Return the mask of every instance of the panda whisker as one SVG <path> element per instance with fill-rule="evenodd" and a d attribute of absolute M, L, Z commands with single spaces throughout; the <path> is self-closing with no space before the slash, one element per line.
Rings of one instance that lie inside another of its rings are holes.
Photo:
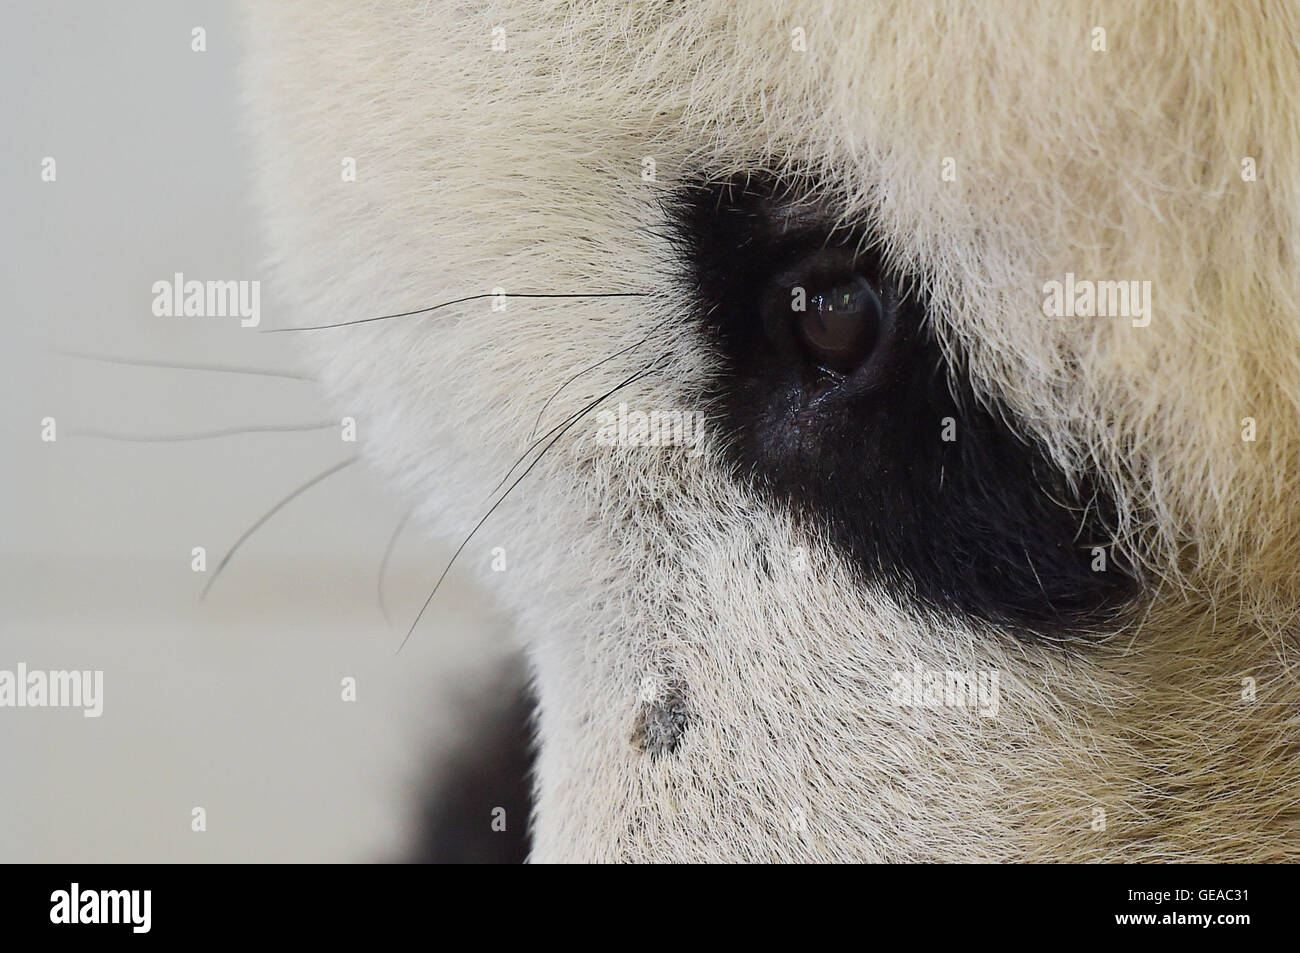
<path fill-rule="evenodd" d="M 665 320 L 657 325 L 644 337 L 633 344 L 629 345 L 575 374 L 563 383 L 542 406 L 529 437 L 530 441 L 537 433 L 543 416 L 551 404 L 564 389 L 581 377 L 614 359 L 635 349 L 650 340 L 668 322 Z"/>
<path fill-rule="evenodd" d="M 208 592 L 239 549 L 255 532 L 286 505 L 311 488 L 356 462 L 358 457 L 351 457 L 333 466 L 302 484 L 280 500 L 266 512 L 236 540 L 220 561 L 200 593 L 200 601 L 204 600 Z"/>
<path fill-rule="evenodd" d="M 310 375 L 257 368 L 189 362 L 174 362 L 144 358 L 126 358 L 63 350 L 54 350 L 60 356 L 121 366 L 131 366 L 227 373 L 270 377 L 311 382 L 315 380 Z"/>
<path fill-rule="evenodd" d="M 403 530 L 413 515 L 413 511 L 408 511 L 399 521 L 392 532 L 384 551 L 379 568 L 376 584 L 376 592 L 380 609 L 387 624 L 392 627 L 393 621 L 388 610 L 384 593 L 384 581 L 388 565 L 398 539 Z"/>
<path fill-rule="evenodd" d="M 522 463 L 540 446 L 559 430 L 575 422 L 577 418 L 587 412 L 587 407 L 584 406 L 554 426 L 544 434 L 531 443 L 502 478 L 486 496 L 490 500 L 502 488 Z"/>
<path fill-rule="evenodd" d="M 98 439 L 120 442 L 143 443 L 163 443 L 197 441 L 243 434 L 305 432 L 334 428 L 340 426 L 336 420 L 327 422 L 297 425 L 259 425 L 229 428 L 191 433 L 150 435 L 146 434 L 129 434 L 97 430 L 70 430 L 68 436 Z"/>
<path fill-rule="evenodd" d="M 530 442 L 536 434 L 541 422 L 542 417 L 549 406 L 561 392 L 580 377 L 618 357 L 631 351 L 650 340 L 666 323 L 666 319 L 650 331 L 644 338 L 622 349 L 579 372 L 566 381 L 553 393 L 540 410 L 529 437 Z M 530 444 L 494 488 L 488 494 L 489 499 L 499 491 L 524 461 L 536 448 L 561 427 L 573 420 L 575 415 L 583 413 L 581 409 L 557 424 L 535 441 Z"/>
<path fill-rule="evenodd" d="M 295 331 L 312 331 L 338 328 L 427 314 L 458 304 L 502 296 L 491 293 L 486 293 L 462 297 L 421 309 L 330 324 L 314 326 L 266 329 L 260 333 L 279 333 Z M 596 298 L 619 297 L 643 297 L 648 293 L 630 292 L 618 293 L 512 293 L 504 295 L 505 298 L 547 299 L 556 298 Z"/>
<path fill-rule="evenodd" d="M 458 558 L 483 525 L 510 494 L 526 477 L 564 434 L 605 400 L 627 387 L 637 382 L 660 368 L 665 358 L 661 356 L 605 393 L 591 401 L 578 413 L 573 416 L 542 448 L 532 461 L 489 508 L 482 518 L 478 521 L 452 555 L 415 618 L 397 651 L 401 653 L 440 587 Z"/>

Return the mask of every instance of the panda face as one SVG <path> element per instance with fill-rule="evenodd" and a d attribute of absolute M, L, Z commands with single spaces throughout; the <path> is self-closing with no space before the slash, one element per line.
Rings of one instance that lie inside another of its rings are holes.
<path fill-rule="evenodd" d="M 534 854 L 537 859 L 670 860 L 1273 859 L 1290 855 L 1296 817 L 1279 762 L 1295 599 L 1297 383 L 1295 107 L 1300 61 L 1262 12 L 1225 20 L 1215 3 L 1145 11 L 1108 3 L 1085 19 L 1044 5 L 864 5 L 604 3 L 560 8 L 502 3 L 249 4 L 248 82 L 279 289 L 304 327 L 459 303 L 437 311 L 302 334 L 309 360 L 340 405 L 365 423 L 368 457 L 416 507 L 431 532 L 462 538 L 509 487 L 486 525 L 513 568 L 485 579 L 517 617 L 538 698 Z M 704 415 L 693 445 L 647 437 L 675 414 Z M 355 160 L 356 181 L 339 182 L 340 156 Z"/>

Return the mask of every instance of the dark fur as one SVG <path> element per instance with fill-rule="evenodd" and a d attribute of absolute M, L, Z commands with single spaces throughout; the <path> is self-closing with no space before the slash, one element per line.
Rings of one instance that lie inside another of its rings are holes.
<path fill-rule="evenodd" d="M 799 183 L 750 178 L 683 189 L 669 207 L 679 233 L 689 294 L 720 360 L 706 392 L 741 479 L 751 479 L 843 550 L 867 578 L 883 581 L 897 597 L 933 610 L 1004 625 L 1026 635 L 1062 636 L 1106 621 L 1135 596 L 1135 577 L 1113 550 L 1115 508 L 1096 484 L 1072 488 L 1040 448 L 1018 435 L 1002 412 L 981 407 L 962 369 L 946 362 L 927 319 L 926 304 L 874 250 L 866 229 L 835 228 L 806 209 L 788 215 Z M 806 358 L 792 332 L 773 327 L 782 306 L 789 312 L 789 287 L 804 275 L 814 282 L 837 270 L 861 273 L 878 289 L 887 315 L 881 339 L 870 360 L 843 378 L 819 370 Z M 1107 571 L 1092 571 L 1094 545 L 1106 549 Z M 944 417 L 956 420 L 956 441 L 941 441 Z"/>

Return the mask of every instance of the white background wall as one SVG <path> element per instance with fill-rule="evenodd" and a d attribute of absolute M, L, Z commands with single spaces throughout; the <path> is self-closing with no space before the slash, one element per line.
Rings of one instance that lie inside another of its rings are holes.
<path fill-rule="evenodd" d="M 119 443 L 74 434 L 82 429 L 166 435 L 237 426 L 315 423 L 332 418 L 312 384 L 273 378 L 98 364 L 57 355 L 60 349 L 114 356 L 294 369 L 292 335 L 259 334 L 231 319 L 154 317 L 151 284 L 180 271 L 194 278 L 257 279 L 263 274 L 258 223 L 248 197 L 251 162 L 238 118 L 238 37 L 228 2 L 160 1 L 119 4 L 33 0 L 5 4 L 0 16 L 0 302 L 0 668 L 103 669 L 104 716 L 89 720 L 76 711 L 0 708 L 0 861 L 377 859 L 399 853 L 435 746 L 458 728 L 451 685 L 471 685 L 483 642 L 503 651 L 505 626 L 454 573 L 404 653 L 394 651 L 449 552 L 408 531 L 397 544 L 386 585 L 396 628 L 384 621 L 375 593 L 379 561 L 402 512 L 363 467 L 351 467 L 295 500 L 254 535 L 201 603 L 203 577 L 190 571 L 191 547 L 206 546 L 210 571 L 239 534 L 291 489 L 355 451 L 333 431 L 247 434 L 189 443 Z M 263 286 L 262 328 L 294 323 L 293 307 Z M 40 442 L 40 420 L 57 418 L 58 442 Z M 340 701 L 342 677 L 358 679 L 358 702 Z M 207 29 L 207 53 L 189 48 L 195 25 Z M 57 159 L 57 182 L 40 181 L 44 156 Z M 207 832 L 189 829 L 194 806 L 207 810 Z"/>

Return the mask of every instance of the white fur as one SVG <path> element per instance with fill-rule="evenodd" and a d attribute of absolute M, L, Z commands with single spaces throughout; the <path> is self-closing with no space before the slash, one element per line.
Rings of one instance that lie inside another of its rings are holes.
<path fill-rule="evenodd" d="M 1300 364 L 1300 204 L 1300 20 L 1293 5 L 1098 3 L 1066 12 L 1054 3 L 908 4 L 741 2 L 264 2 L 248 8 L 249 90 L 278 285 L 299 326 L 345 321 L 487 292 L 652 291 L 648 299 L 511 300 L 505 314 L 478 300 L 432 315 L 303 334 L 324 383 L 362 423 L 367 450 L 438 534 L 463 535 L 482 514 L 488 492 L 525 448 L 539 409 L 564 380 L 667 323 L 650 341 L 573 382 L 548 409 L 543 431 L 662 354 L 669 364 L 619 396 L 644 407 L 683 408 L 709 359 L 685 311 L 657 201 L 684 176 L 796 166 L 817 171 L 837 209 L 875 223 L 897 265 L 925 274 L 942 341 L 969 357 L 976 388 L 1003 401 L 1069 473 L 1100 466 L 1121 502 L 1126 545 L 1156 579 L 1145 617 L 1101 646 L 1025 646 L 1000 631 L 920 614 L 856 583 L 838 555 L 726 476 L 716 455 L 597 446 L 594 419 L 563 437 L 486 526 L 481 544 L 507 547 L 511 571 L 485 575 L 520 619 L 540 694 L 536 860 L 1296 859 L 1294 647 Z M 1043 318 L 1041 286 L 1066 274 L 1153 281 L 1153 323 Z M 1000 672 L 1002 697 L 997 719 L 964 710 L 905 710 L 890 702 L 891 672 L 925 668 Z M 692 721 L 675 755 L 650 759 L 631 743 L 645 679 L 686 685 Z M 340 182 L 341 157 L 357 159 L 358 182 Z M 1243 156 L 1256 157 L 1260 181 L 1241 181 Z M 641 181 L 642 157 L 656 159 L 658 183 Z M 1258 701 L 1240 700 L 1244 676 L 1258 680 Z M 1108 52 L 1090 50 L 1094 26 L 1106 28 Z M 1256 418 L 1259 440 L 1241 440 L 1242 417 Z M 796 547 L 812 553 L 808 572 L 791 567 Z M 508 52 L 492 52 L 493 27 L 504 27 Z M 940 178 L 942 157 L 956 159 L 956 182 Z M 807 32 L 808 52 L 790 48 L 795 26 Z"/>

